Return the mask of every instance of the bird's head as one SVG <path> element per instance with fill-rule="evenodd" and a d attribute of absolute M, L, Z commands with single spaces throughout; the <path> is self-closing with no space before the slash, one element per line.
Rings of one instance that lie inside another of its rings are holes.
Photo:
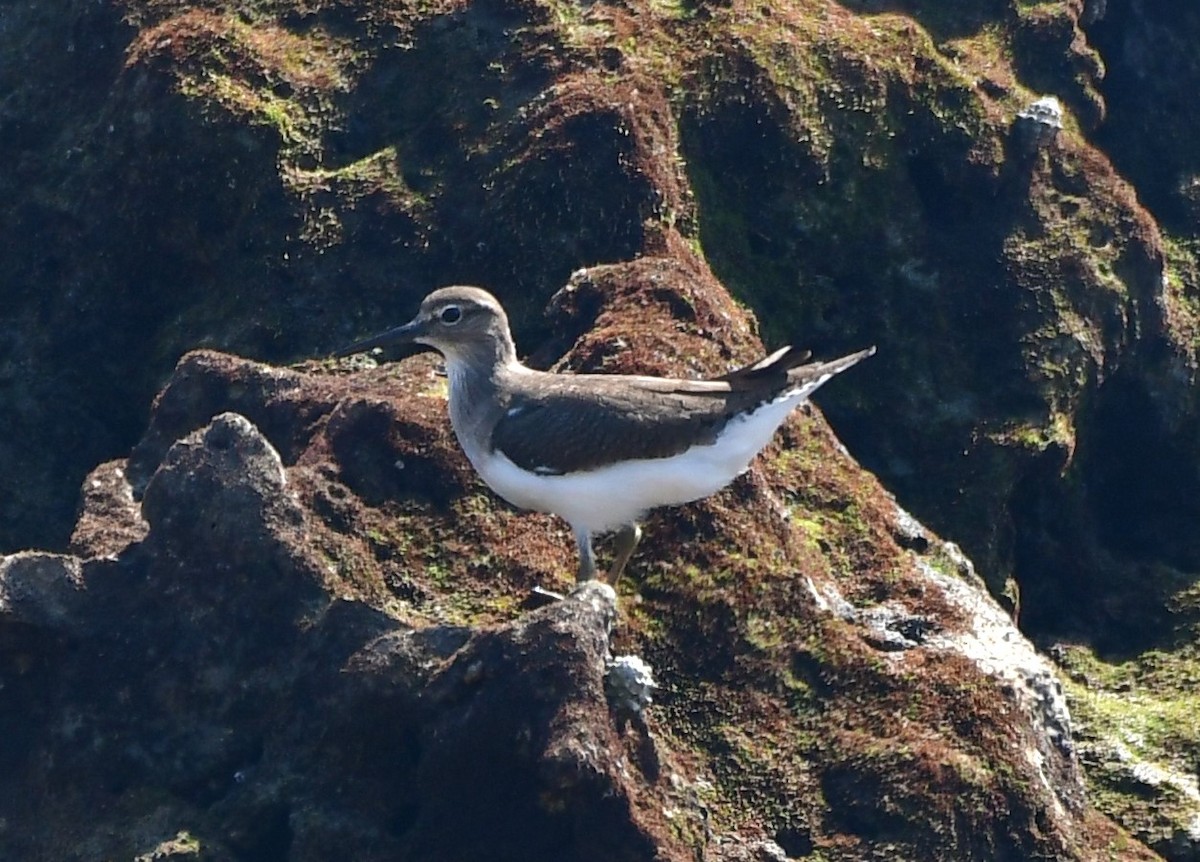
<path fill-rule="evenodd" d="M 511 335 L 506 314 L 494 296 L 478 287 L 452 286 L 439 289 L 427 295 L 413 321 L 342 349 L 335 355 L 344 356 L 390 345 L 420 344 L 435 349 L 451 360 L 475 354 L 496 352 L 500 360 L 514 359 Z"/>

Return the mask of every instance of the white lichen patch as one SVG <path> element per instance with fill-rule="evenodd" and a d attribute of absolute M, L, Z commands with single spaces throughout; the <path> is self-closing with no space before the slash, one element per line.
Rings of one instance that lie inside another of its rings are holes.
<path fill-rule="evenodd" d="M 1051 780 L 1047 759 L 1055 753 L 1074 767 L 1076 756 L 1071 730 L 1071 718 L 1062 684 L 1052 663 L 1038 652 L 1017 628 L 1012 619 L 987 592 L 981 582 L 948 576 L 922 559 L 916 563 L 932 585 L 940 589 L 945 599 L 963 614 L 970 624 L 960 629 L 933 632 L 926 643 L 930 648 L 952 650 L 968 658 L 984 673 L 1002 683 L 1002 687 L 1029 718 L 1038 744 L 1023 752 L 1054 801 L 1058 814 L 1065 814 L 1059 794 L 1062 789 L 1062 780 Z"/>
<path fill-rule="evenodd" d="M 1072 734 L 1072 724 L 1065 694 L 1055 666 L 1026 639 L 1007 612 L 992 598 L 970 561 L 956 545 L 938 539 L 898 506 L 896 522 L 907 535 L 929 538 L 928 548 L 910 552 L 913 563 L 925 581 L 927 592 L 935 591 L 950 611 L 932 619 L 908 608 L 902 602 L 890 600 L 867 608 L 856 608 L 832 585 L 806 581 L 818 609 L 864 628 L 863 638 L 895 663 L 901 664 L 919 650 L 950 651 L 969 659 L 1027 719 L 1028 732 L 1021 731 L 1024 750 L 1020 753 L 1044 788 L 1055 815 L 1067 817 L 1067 808 L 1079 808 L 1084 798 L 1084 788 Z"/>
<path fill-rule="evenodd" d="M 616 656 L 609 662 L 605 679 L 605 689 L 613 710 L 619 714 L 640 716 L 652 702 L 654 691 L 659 687 L 653 677 L 652 668 L 640 657 L 632 655 Z"/>

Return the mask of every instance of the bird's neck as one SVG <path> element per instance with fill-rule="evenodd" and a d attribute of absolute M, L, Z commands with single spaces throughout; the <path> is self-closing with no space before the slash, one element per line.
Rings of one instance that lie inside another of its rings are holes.
<path fill-rule="evenodd" d="M 462 345 L 445 355 L 450 398 L 449 409 L 452 425 L 464 448 L 470 455 L 471 441 L 496 422 L 504 407 L 496 396 L 505 379 L 515 374 L 528 373 L 528 369 L 517 360 L 514 343 L 506 332 L 501 337 L 491 338 L 467 345 Z"/>

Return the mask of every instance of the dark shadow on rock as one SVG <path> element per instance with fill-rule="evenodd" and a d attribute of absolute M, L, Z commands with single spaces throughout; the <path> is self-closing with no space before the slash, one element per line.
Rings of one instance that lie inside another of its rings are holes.
<path fill-rule="evenodd" d="M 477 860 L 650 860 L 655 846 L 632 812 L 620 741 L 604 699 L 603 678 L 614 611 L 611 597 L 586 592 L 494 629 L 437 626 L 413 630 L 361 602 L 336 598 L 279 455 L 246 417 L 225 412 L 170 447 L 146 486 L 142 507 L 149 532 L 115 557 L 86 559 L 42 554 L 7 556 L 0 567 L 0 666 L 5 694 L 0 708 L 0 816 L 13 827 L 0 833 L 3 858 L 133 858 L 186 831 L 205 848 L 205 858 L 250 860 L 407 859 Z"/>

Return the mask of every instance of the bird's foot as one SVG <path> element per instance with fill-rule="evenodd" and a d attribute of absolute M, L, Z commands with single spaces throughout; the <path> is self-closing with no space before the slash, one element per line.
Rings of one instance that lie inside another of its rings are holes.
<path fill-rule="evenodd" d="M 533 587 L 531 591 L 533 595 L 542 597 L 549 600 L 557 601 L 561 601 L 565 599 L 566 595 L 560 592 L 544 588 L 539 585 Z"/>
<path fill-rule="evenodd" d="M 539 585 L 533 587 L 530 591 L 530 595 L 525 599 L 524 606 L 530 609 L 534 609 L 565 600 L 566 594 L 556 591 L 547 589 Z"/>
<path fill-rule="evenodd" d="M 557 602 L 578 597 L 585 593 L 594 593 L 598 591 L 601 596 L 615 607 L 617 599 L 615 591 L 611 585 L 602 580 L 593 578 L 578 582 L 567 594 L 544 588 L 539 585 L 532 588 L 526 602 L 526 606 L 532 608 L 542 607 Z"/>

